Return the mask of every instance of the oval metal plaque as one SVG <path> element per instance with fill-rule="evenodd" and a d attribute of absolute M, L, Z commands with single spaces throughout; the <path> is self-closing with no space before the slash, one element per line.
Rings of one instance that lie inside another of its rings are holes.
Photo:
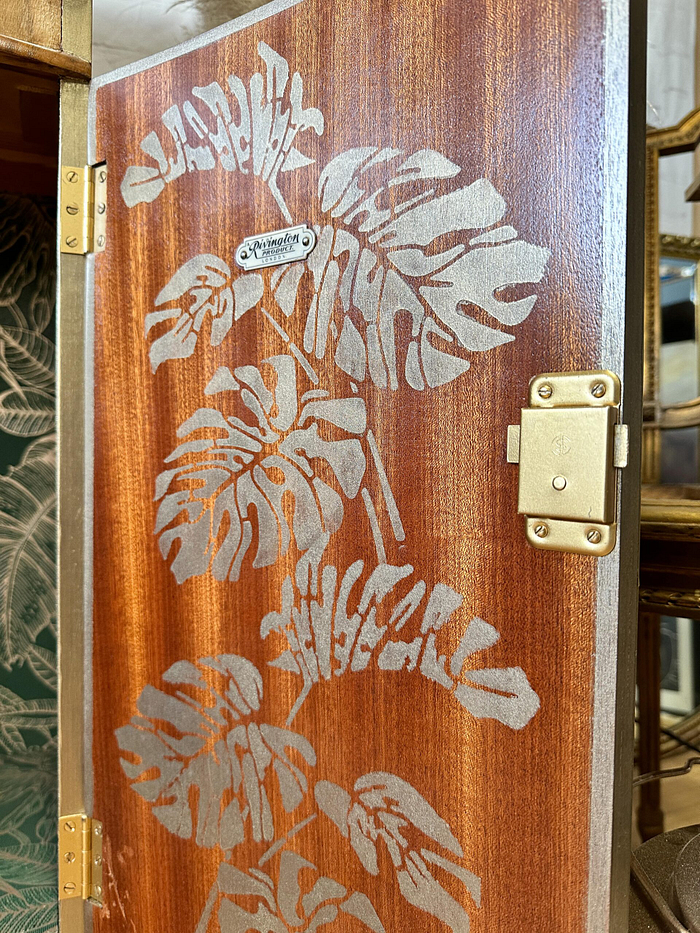
<path fill-rule="evenodd" d="M 304 224 L 264 234 L 246 237 L 236 251 L 236 263 L 246 270 L 250 270 L 302 260 L 306 259 L 316 244 L 316 236 L 313 230 Z"/>

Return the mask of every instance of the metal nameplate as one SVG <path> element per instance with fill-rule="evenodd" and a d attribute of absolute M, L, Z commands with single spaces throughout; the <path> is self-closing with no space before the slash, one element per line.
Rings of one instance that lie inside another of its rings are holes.
<path fill-rule="evenodd" d="M 306 259 L 316 244 L 316 234 L 304 224 L 260 235 L 246 237 L 236 252 L 236 261 L 245 271 L 302 260 Z"/>

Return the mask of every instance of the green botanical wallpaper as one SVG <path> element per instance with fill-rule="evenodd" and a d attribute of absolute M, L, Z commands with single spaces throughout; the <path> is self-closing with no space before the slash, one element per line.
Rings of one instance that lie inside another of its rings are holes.
<path fill-rule="evenodd" d="M 57 929 L 56 819 L 57 812 L 56 613 L 55 372 L 55 202 L 0 194 L 0 932 L 5 933 L 48 933 Z"/>

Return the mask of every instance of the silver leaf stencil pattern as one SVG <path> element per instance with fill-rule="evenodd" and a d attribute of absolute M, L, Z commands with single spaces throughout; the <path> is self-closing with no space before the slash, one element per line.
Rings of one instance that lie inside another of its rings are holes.
<path fill-rule="evenodd" d="M 172 558 L 171 569 L 180 584 L 191 577 L 209 573 L 217 580 L 238 581 L 246 554 L 254 549 L 253 568 L 268 567 L 286 554 L 293 538 L 297 548 L 317 564 L 331 535 L 342 525 L 346 501 L 357 498 L 369 462 L 363 444 L 367 428 L 365 402 L 359 397 L 333 398 L 323 389 L 299 390 L 295 358 L 286 354 L 266 359 L 258 366 L 220 367 L 206 388 L 205 395 L 223 397 L 219 407 L 242 414 L 223 414 L 219 408 L 200 408 L 177 429 L 182 442 L 166 459 L 166 464 L 176 464 L 157 476 L 155 498 L 159 502 L 155 528 L 163 558 Z M 376 509 L 363 488 L 363 500 L 373 522 L 377 524 Z M 387 482 L 382 487 L 394 513 L 396 507 Z M 381 465 L 375 444 L 369 455 L 372 463 Z M 283 502 L 290 495 L 293 502 L 291 520 Z M 327 482 L 319 474 L 319 464 L 325 471 Z"/>
<path fill-rule="evenodd" d="M 371 876 L 380 874 L 377 846 L 381 839 L 391 856 L 399 892 L 410 904 L 444 922 L 454 932 L 469 930 L 469 913 L 438 880 L 443 871 L 460 881 L 473 906 L 480 906 L 480 880 L 463 866 L 464 851 L 449 825 L 413 787 L 395 774 L 374 771 L 357 779 L 351 794 L 336 783 L 312 778 L 317 762 L 313 747 L 303 735 L 263 720 L 263 682 L 257 667 L 241 656 L 223 655 L 192 661 L 178 661 L 163 674 L 164 688 L 144 687 L 131 722 L 117 731 L 122 767 L 134 790 L 153 807 L 154 815 L 169 832 L 205 848 L 220 847 L 223 857 L 216 880 L 207 898 L 196 933 L 217 929 L 230 932 L 316 930 L 342 917 L 342 929 L 366 928 L 381 933 L 385 928 L 367 895 L 321 875 L 315 865 L 287 846 L 322 813 L 333 821 Z M 286 814 L 302 808 L 303 818 L 285 833 L 277 836 L 269 794 L 278 793 Z M 264 846 L 256 867 L 237 868 L 234 850 L 246 840 Z"/>
<path fill-rule="evenodd" d="M 275 784 L 286 812 L 292 812 L 300 804 L 308 788 L 306 776 L 288 754 L 293 750 L 306 764 L 315 765 L 316 757 L 311 744 L 300 734 L 260 721 L 259 713 L 262 696 L 262 678 L 251 661 L 232 655 L 177 662 L 162 676 L 165 683 L 180 687 L 176 694 L 146 686 L 137 701 L 137 715 L 116 733 L 121 751 L 135 756 L 135 762 L 122 758 L 122 767 L 140 796 L 154 805 L 154 815 L 169 831 L 185 839 L 193 838 L 199 846 L 229 851 L 244 840 L 248 824 L 255 842 L 274 839 L 273 817 L 268 795 L 270 784 Z M 190 805 L 190 790 L 198 789 L 198 806 L 195 814 Z M 155 768 L 158 775 L 148 777 Z"/>
<path fill-rule="evenodd" d="M 228 863 L 221 864 L 216 882 L 213 887 L 196 933 L 217 929 L 224 933 L 287 933 L 291 931 L 314 931 L 326 928 L 348 931 L 370 930 L 374 933 L 384 933 L 384 928 L 370 900 L 360 892 L 350 892 L 342 885 L 330 878 L 319 875 L 316 866 L 295 852 L 287 850 L 281 852 L 277 883 L 271 875 L 258 869 L 251 869 L 246 873 Z M 218 927 L 211 922 L 215 917 Z"/>
<path fill-rule="evenodd" d="M 468 933 L 471 913 L 481 905 L 481 880 L 465 867 L 465 853 L 451 826 L 411 784 L 392 772 L 369 770 L 350 789 L 315 776 L 316 754 L 309 740 L 290 727 L 312 691 L 344 676 L 421 677 L 448 694 L 453 712 L 521 731 L 538 712 L 541 702 L 522 667 L 486 667 L 485 653 L 500 640 L 497 629 L 479 617 L 463 618 L 463 596 L 445 583 L 428 584 L 414 565 L 386 555 L 406 534 L 359 384 L 393 392 L 435 390 L 463 376 L 475 357 L 516 339 L 511 331 L 532 313 L 551 252 L 525 241 L 508 222 L 506 201 L 487 178 L 463 177 L 463 168 L 437 151 L 372 146 L 350 149 L 333 157 L 317 177 L 316 247 L 305 261 L 244 274 L 230 258 L 203 252 L 186 260 L 160 291 L 144 323 L 152 370 L 193 356 L 200 338 L 225 352 L 203 391 L 205 400 L 177 429 L 178 442 L 155 481 L 155 536 L 178 584 L 206 574 L 225 584 L 239 581 L 246 561 L 255 569 L 272 566 L 297 550 L 295 571 L 284 578 L 277 600 L 259 623 L 267 650 L 266 684 L 284 680 L 283 699 L 263 702 L 263 676 L 251 661 L 234 654 L 177 662 L 163 676 L 164 688 L 143 687 L 132 722 L 116 731 L 123 771 L 166 829 L 205 848 L 219 847 L 223 858 L 195 933 L 386 930 L 367 895 L 327 876 L 298 852 L 308 826 L 327 817 L 370 877 L 391 863 L 398 892 L 408 903 L 455 933 Z M 191 100 L 171 107 L 161 118 L 167 134 L 151 132 L 140 146 L 154 164 L 129 166 L 120 187 L 127 207 L 150 202 L 184 173 L 222 168 L 262 178 L 289 224 L 296 222 L 278 186 L 280 174 L 314 164 L 295 144 L 307 129 L 321 137 L 326 125 L 320 110 L 302 107 L 303 78 L 263 42 L 258 44 L 267 74 L 194 88 Z M 361 559 L 341 569 L 329 562 L 329 544 L 349 510 L 360 508 L 366 516 L 377 563 Z M 282 353 L 230 369 L 226 343 L 243 314 L 256 313 L 265 344 L 282 340 Z M 296 821 L 291 829 L 274 824 L 273 794 Z M 322 387 L 323 366 L 347 384 L 333 396 Z M 258 847 L 257 864 L 235 865 L 243 843 Z"/>
<path fill-rule="evenodd" d="M 219 346 L 234 322 L 258 302 L 263 293 L 262 277 L 254 274 L 240 276 L 232 282 L 230 269 L 224 261 L 210 254 L 201 254 L 184 264 L 155 298 L 156 311 L 146 316 L 145 335 L 164 322 L 175 322 L 171 329 L 157 337 L 152 344 L 149 354 L 153 371 L 165 360 L 186 358 L 192 355 L 203 323 L 208 316 L 211 324 L 210 340 L 211 346 Z"/>
<path fill-rule="evenodd" d="M 501 637 L 495 628 L 480 618 L 469 621 L 449 662 L 437 650 L 436 639 L 441 629 L 453 627 L 464 598 L 449 586 L 438 582 L 429 593 L 425 581 L 417 580 L 412 565 L 397 567 L 382 563 L 373 570 L 362 587 L 358 583 L 364 572 L 364 562 L 358 559 L 342 576 L 333 565 L 324 566 L 318 576 L 318 588 L 310 586 L 306 573 L 284 579 L 279 610 L 268 613 L 261 622 L 261 636 L 265 639 L 278 632 L 288 645 L 270 665 L 300 676 L 303 685 L 286 722 L 291 723 L 315 684 L 368 669 L 371 663 L 384 672 L 416 672 L 453 694 L 457 702 L 477 719 L 494 719 L 515 730 L 523 729 L 539 710 L 540 701 L 522 668 L 480 668 L 478 654 L 494 645 Z"/>
<path fill-rule="evenodd" d="M 349 841 L 364 868 L 373 876 L 379 873 L 377 848 L 380 841 L 386 846 L 396 873 L 399 889 L 404 898 L 415 907 L 441 920 L 454 933 L 464 933 L 470 926 L 468 913 L 433 876 L 436 869 L 449 873 L 461 882 L 474 905 L 479 908 L 481 900 L 481 884 L 479 878 L 464 868 L 450 856 L 463 857 L 462 848 L 449 826 L 414 788 L 396 775 L 382 772 L 365 774 L 355 782 L 352 795 L 332 782 L 321 781 L 316 784 L 314 791 L 317 804 Z M 450 855 L 434 851 L 435 844 Z"/>
<path fill-rule="evenodd" d="M 288 62 L 263 42 L 259 42 L 258 52 L 265 66 L 265 77 L 258 72 L 252 76 L 247 87 L 237 75 L 228 76 L 226 88 L 217 82 L 192 89 L 192 98 L 180 106 L 174 104 L 161 117 L 166 133 L 160 137 L 154 130 L 141 141 L 141 150 L 151 161 L 152 165 L 131 165 L 127 169 L 119 188 L 125 203 L 130 209 L 141 203 L 150 203 L 160 195 L 166 186 L 189 172 L 210 171 L 219 165 L 227 171 L 253 175 L 265 182 L 286 219 L 291 222 L 292 218 L 278 186 L 278 175 L 305 167 L 315 161 L 295 147 L 296 136 L 310 130 L 321 136 L 325 129 L 324 117 L 318 109 L 303 107 L 303 80 L 297 71 L 291 77 Z"/>
<path fill-rule="evenodd" d="M 211 345 L 217 346 L 231 327 L 233 307 L 236 319 L 256 305 L 266 326 L 270 325 L 290 345 L 287 320 L 300 316 L 304 322 L 303 346 L 292 351 L 312 368 L 329 355 L 337 366 L 357 383 L 369 379 L 377 388 L 397 390 L 401 383 L 417 391 L 436 388 L 457 379 L 471 367 L 470 355 L 483 353 L 516 339 L 506 330 L 522 323 L 532 311 L 537 297 L 531 290 L 544 276 L 550 250 L 522 241 L 513 227 L 504 223 L 507 203 L 488 180 L 483 178 L 439 194 L 436 188 L 447 179 L 452 183 L 463 170 L 435 150 L 422 150 L 408 157 L 399 149 L 369 147 L 350 150 L 332 159 L 319 176 L 318 199 L 328 222 L 314 227 L 319 242 L 306 262 L 293 263 L 256 276 L 242 275 L 231 282 L 229 266 L 221 259 L 207 254 L 190 259 L 170 282 L 186 282 L 192 299 L 189 311 L 157 311 L 147 316 L 146 331 L 167 317 L 179 317 L 173 330 L 151 344 L 152 368 L 167 360 L 191 355 L 197 339 L 205 296 L 204 267 L 218 270 L 227 284 L 214 314 L 221 315 L 212 326 Z M 259 306 L 266 281 L 274 297 L 267 310 Z M 507 300 L 499 297 L 514 290 L 525 295 Z M 311 291 L 313 297 L 307 306 L 298 297 Z M 379 165 L 383 178 L 370 182 Z M 168 285 L 155 300 L 162 305 Z M 411 189 L 402 200 L 399 193 L 407 186 Z M 185 315 L 195 322 L 188 328 Z M 451 246 L 456 235 L 462 242 Z M 199 274 L 203 285 L 194 285 Z"/>

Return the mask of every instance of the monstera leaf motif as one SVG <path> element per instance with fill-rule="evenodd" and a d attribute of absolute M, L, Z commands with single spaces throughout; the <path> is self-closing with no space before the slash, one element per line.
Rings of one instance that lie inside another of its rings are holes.
<path fill-rule="evenodd" d="M 345 887 L 329 877 L 318 877 L 317 867 L 293 851 L 283 850 L 280 856 L 277 883 L 268 873 L 252 868 L 247 874 L 230 864 L 222 864 L 196 933 L 220 933 L 290 933 L 304 933 L 325 929 L 348 933 L 370 930 L 374 933 L 384 933 L 384 928 L 368 898 L 360 892 L 349 893 Z"/>
<path fill-rule="evenodd" d="M 314 159 L 297 148 L 303 136 L 311 130 L 320 137 L 326 128 L 323 114 L 315 107 L 303 107 L 304 85 L 300 72 L 290 73 L 290 63 L 262 40 L 258 45 L 258 53 L 264 64 L 264 75 L 259 72 L 252 75 L 247 87 L 238 75 L 230 74 L 225 82 L 212 82 L 205 87 L 192 87 L 192 99 L 170 106 L 162 116 L 164 133 L 160 136 L 153 130 L 141 141 L 140 149 L 151 161 L 150 165 L 128 166 L 120 186 L 122 197 L 129 208 L 155 200 L 168 184 L 191 172 L 213 170 L 218 163 L 225 171 L 257 176 L 265 183 L 287 221 L 291 223 L 292 219 L 279 186 L 279 175 L 299 170 L 313 163 Z"/>
<path fill-rule="evenodd" d="M 138 715 L 116 733 L 119 749 L 136 757 L 136 763 L 123 757 L 122 766 L 135 791 L 154 806 L 154 815 L 172 833 L 208 849 L 218 846 L 226 853 L 245 840 L 248 822 L 255 842 L 274 839 L 273 816 L 267 792 L 273 776 L 286 813 L 297 809 L 308 789 L 307 777 L 287 753 L 290 749 L 307 765 L 316 764 L 314 749 L 302 735 L 259 721 L 263 681 L 256 667 L 247 659 L 231 655 L 200 659 L 196 664 L 184 660 L 176 663 L 162 676 L 165 683 L 178 688 L 176 694 L 146 686 L 137 701 Z"/>
<path fill-rule="evenodd" d="M 522 729 L 538 711 L 541 703 L 522 668 L 474 668 L 475 658 L 499 641 L 500 635 L 495 628 L 480 618 L 470 619 L 451 658 L 448 671 L 446 657 L 438 654 L 437 637 L 442 628 L 454 629 L 460 622 L 458 614 L 464 598 L 450 587 L 439 582 L 429 591 L 424 580 L 417 580 L 413 565 L 378 564 L 367 577 L 363 560 L 357 560 L 342 575 L 329 563 L 320 569 L 317 588 L 311 588 L 305 572 L 286 577 L 281 588 L 279 610 L 270 611 L 261 621 L 261 636 L 266 639 L 277 634 L 288 646 L 269 664 L 300 677 L 303 684 L 286 722 L 289 726 L 315 684 L 348 674 L 361 673 L 374 661 L 381 672 L 414 671 L 453 694 L 458 703 L 476 718 L 494 719 L 513 729 Z"/>
<path fill-rule="evenodd" d="M 481 889 L 480 880 L 447 855 L 434 851 L 435 847 L 462 860 L 464 852 L 447 823 L 411 785 L 395 775 L 383 772 L 374 772 L 362 776 L 355 782 L 353 795 L 332 782 L 320 781 L 315 785 L 314 792 L 318 806 L 335 824 L 351 845 L 365 869 L 374 876 L 379 873 L 377 847 L 380 840 L 385 844 L 396 872 L 400 891 L 409 903 L 444 922 L 455 933 L 466 933 L 469 929 L 469 915 L 462 905 L 455 900 L 436 879 L 432 872 L 438 870 L 450 874 L 461 882 L 474 906 L 480 907 Z"/>
<path fill-rule="evenodd" d="M 211 317 L 210 344 L 218 347 L 230 329 L 232 324 L 259 301 L 263 293 L 263 279 L 257 274 L 242 275 L 232 281 L 231 271 L 224 261 L 211 254 L 201 254 L 188 261 L 177 271 L 155 299 L 156 311 L 147 315 L 145 322 L 145 332 L 147 337 L 154 328 L 159 331 L 161 323 L 175 321 L 170 330 L 156 338 L 150 348 L 150 360 L 154 373 L 165 360 L 190 357 L 194 351 L 201 328 L 207 316 Z"/>
<path fill-rule="evenodd" d="M 515 339 L 497 325 L 519 325 L 532 311 L 537 295 L 528 293 L 507 301 L 498 296 L 505 290 L 542 280 L 549 251 L 518 239 L 515 229 L 502 223 L 506 213 L 506 201 L 484 177 L 460 187 L 454 181 L 462 169 L 434 150 L 422 150 L 407 157 L 398 149 L 369 147 L 349 150 L 334 158 L 321 173 L 319 184 L 320 207 L 330 220 L 317 228 L 318 244 L 306 263 L 307 273 L 295 264 L 275 273 L 272 282 L 277 303 L 284 314 L 305 313 L 304 351 L 319 360 L 332 353 L 336 364 L 357 382 L 369 377 L 377 387 L 397 389 L 401 380 L 418 391 L 448 383 L 467 370 L 470 364 L 456 349 L 481 352 Z M 306 313 L 297 307 L 298 284 L 311 273 L 314 295 Z M 399 359 L 397 329 L 406 320 L 409 339 L 403 360 Z"/>
<path fill-rule="evenodd" d="M 369 147 L 349 150 L 333 158 L 319 176 L 318 197 L 326 222 L 316 225 L 317 245 L 308 259 L 255 275 L 240 275 L 228 289 L 237 288 L 235 318 L 261 301 L 265 282 L 273 295 L 267 310 L 260 308 L 263 318 L 289 343 L 289 335 L 279 322 L 299 316 L 303 325 L 303 350 L 308 366 L 328 357 L 355 381 L 371 380 L 376 387 L 397 390 L 402 383 L 418 391 L 449 383 L 470 368 L 470 357 L 516 339 L 510 329 L 526 320 L 538 298 L 532 287 L 543 279 L 550 251 L 518 238 L 517 230 L 505 223 L 506 201 L 485 177 L 459 184 L 460 167 L 440 153 L 426 149 L 406 156 L 400 149 Z M 194 300 L 189 320 L 173 311 L 178 320 L 173 330 L 151 345 L 151 359 L 154 369 L 164 360 L 192 354 L 197 339 L 199 304 Z M 231 276 L 223 259 L 208 255 L 189 261 L 171 281 L 192 280 L 203 266 L 218 270 L 222 282 Z M 230 328 L 233 299 L 220 299 L 217 341 Z M 147 316 L 146 331 L 164 316 L 165 310 Z"/>
<path fill-rule="evenodd" d="M 257 520 L 257 548 L 252 567 L 268 567 L 288 551 L 292 536 L 301 552 L 323 548 L 330 535 L 339 528 L 344 512 L 342 495 L 314 473 L 314 462 L 325 461 L 345 498 L 356 497 L 367 465 L 360 439 L 366 429 L 365 403 L 358 397 L 330 399 L 324 390 L 314 389 L 298 397 L 295 361 L 291 356 L 279 356 L 264 360 L 260 367 L 242 366 L 232 372 L 221 366 L 204 392 L 233 399 L 243 418 L 212 408 L 200 408 L 178 428 L 178 436 L 184 441 L 165 460 L 178 465 L 161 473 L 156 482 L 155 499 L 160 502 L 155 529 L 165 559 L 179 540 L 179 546 L 172 562 L 172 570 L 179 583 L 210 571 L 217 580 L 238 580 L 243 559 L 253 542 L 253 510 Z M 294 506 L 291 528 L 282 501 L 290 493 Z M 233 406 L 227 401 L 221 404 L 230 410 Z"/>
<path fill-rule="evenodd" d="M 7 666 L 18 660 L 36 661 L 40 668 L 45 668 L 49 661 L 49 655 L 34 643 L 38 634 L 47 627 L 52 628 L 55 620 L 56 526 L 55 456 L 52 439 L 44 438 L 30 445 L 18 467 L 10 468 L 6 476 L 0 476 L 0 664 Z"/>

